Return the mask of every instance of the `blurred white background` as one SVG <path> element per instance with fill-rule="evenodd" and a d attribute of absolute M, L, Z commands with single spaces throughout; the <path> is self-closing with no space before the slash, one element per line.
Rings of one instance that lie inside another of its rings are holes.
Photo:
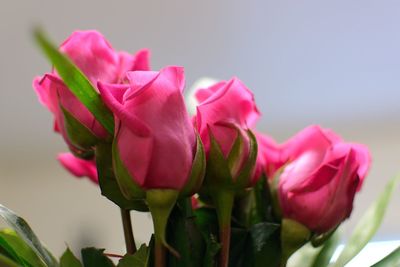
<path fill-rule="evenodd" d="M 83 246 L 107 247 L 112 252 L 120 252 L 124 248 L 118 209 L 99 194 L 99 190 L 88 181 L 75 179 L 65 172 L 55 160 L 56 153 L 67 150 L 60 137 L 52 132 L 52 115 L 38 103 L 31 86 L 32 78 L 49 70 L 50 66 L 32 41 L 30 29 L 35 25 L 41 24 L 55 41 L 62 42 L 74 29 L 99 29 L 116 48 L 133 52 L 145 46 L 152 50 L 152 68 L 158 69 L 166 65 L 181 65 L 185 67 L 188 86 L 204 75 L 226 80 L 235 74 L 255 93 L 257 102 L 263 114 L 259 127 L 281 141 L 308 125 L 316 123 L 333 129 L 346 139 L 367 144 L 371 149 L 374 161 L 371 172 L 356 200 L 354 213 L 345 226 L 348 231 L 390 178 L 400 171 L 400 70 L 400 2 L 392 0 L 368 1 L 355 0 L 321 1 L 237 1 L 229 0 L 177 1 L 83 1 L 73 0 L 65 1 L 43 0 L 30 1 L 0 0 L 0 201 L 26 218 L 43 241 L 58 255 L 69 245 L 74 251 Z M 399 213 L 400 195 L 398 190 L 381 229 L 374 240 L 387 240 L 400 239 L 400 220 Z M 146 215 L 134 214 L 134 228 L 138 233 L 137 238 L 145 242 L 152 227 Z"/>

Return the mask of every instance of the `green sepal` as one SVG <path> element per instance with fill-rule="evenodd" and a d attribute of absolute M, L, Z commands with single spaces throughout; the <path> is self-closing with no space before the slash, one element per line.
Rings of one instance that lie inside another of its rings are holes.
<path fill-rule="evenodd" d="M 206 190 L 213 188 L 213 189 L 222 188 L 226 189 L 233 186 L 233 178 L 230 172 L 229 166 L 227 160 L 225 159 L 220 146 L 214 137 L 210 129 L 209 128 L 210 142 L 210 149 L 207 161 L 206 167 L 206 171 L 204 185 L 206 188 Z"/>
<path fill-rule="evenodd" d="M 64 125 L 69 139 L 73 145 L 80 149 L 85 150 L 91 150 L 99 141 L 99 139 L 85 126 L 79 121 L 69 112 L 64 108 L 60 106 L 63 114 L 64 120 Z"/>
<path fill-rule="evenodd" d="M 122 193 L 115 177 L 113 168 L 112 163 L 112 145 L 109 143 L 100 143 L 96 145 L 96 164 L 98 172 L 99 184 L 101 191 L 102 195 L 106 197 L 120 207 L 120 208 L 128 210 L 144 211 L 148 211 L 148 208 L 144 200 L 145 199 L 134 199 L 130 200 L 126 199 Z"/>
<path fill-rule="evenodd" d="M 284 218 L 281 225 L 281 240 L 282 258 L 282 262 L 287 262 L 291 255 L 308 242 L 311 236 L 311 231 L 307 227 L 300 223 L 296 221 L 290 219 Z"/>
<path fill-rule="evenodd" d="M 117 144 L 117 140 L 115 139 L 112 145 L 112 149 L 113 167 L 116 179 L 118 183 L 120 189 L 125 198 L 129 200 L 140 199 L 144 199 L 146 194 L 144 190 L 136 183 L 124 165 L 120 157 Z"/>
<path fill-rule="evenodd" d="M 189 180 L 181 191 L 180 194 L 181 197 L 187 197 L 192 195 L 198 191 L 203 182 L 205 174 L 206 168 L 206 158 L 203 144 L 199 135 L 196 132 L 196 137 L 197 141 L 196 146 L 196 153 L 192 164 L 192 168 L 189 176 Z"/>
<path fill-rule="evenodd" d="M 236 129 L 237 133 L 237 136 L 233 145 L 226 160 L 227 160 L 229 169 L 232 176 L 235 177 L 235 175 L 239 173 L 242 164 L 242 160 L 241 159 L 243 154 L 244 144 L 243 138 L 241 134 L 239 129 Z"/>
<path fill-rule="evenodd" d="M 34 36 L 37 43 L 41 48 L 49 60 L 54 66 L 60 76 L 67 87 L 78 99 L 94 116 L 112 136 L 114 131 L 114 118 L 112 113 L 106 106 L 97 92 L 95 88 L 88 79 L 72 61 L 64 54 L 58 50 L 57 46 L 50 41 L 40 29 L 34 29 Z"/>
<path fill-rule="evenodd" d="M 175 257 L 179 258 L 180 256 L 178 252 L 167 243 L 166 238 L 166 231 L 168 220 L 172 210 L 175 205 L 179 195 L 179 191 L 172 189 L 151 189 L 146 191 L 146 200 L 153 220 L 155 240 L 156 244 L 159 243 L 163 244 Z"/>
<path fill-rule="evenodd" d="M 255 136 L 251 130 L 246 130 L 249 140 L 249 153 L 248 157 L 241 170 L 239 175 L 236 179 L 236 187 L 239 188 L 244 188 L 248 186 L 249 186 L 252 176 L 256 161 L 258 152 L 258 145 Z"/>

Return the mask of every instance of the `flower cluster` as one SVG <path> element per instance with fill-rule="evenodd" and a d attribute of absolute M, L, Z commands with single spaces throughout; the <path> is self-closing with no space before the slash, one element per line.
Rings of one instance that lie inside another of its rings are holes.
<path fill-rule="evenodd" d="M 355 195 L 360 189 L 370 166 L 370 156 L 367 148 L 363 145 L 345 142 L 331 131 L 317 126 L 309 126 L 284 143 L 279 144 L 270 137 L 255 130 L 260 113 L 256 105 L 253 93 L 236 77 L 196 91 L 197 106 L 195 115 L 191 117 L 188 113 L 183 94 L 185 85 L 184 68 L 170 65 L 158 71 L 149 70 L 149 50 L 143 49 L 134 54 L 115 51 L 103 36 L 95 31 L 80 31 L 74 33 L 60 46 L 60 50 L 75 64 L 91 83 L 114 118 L 115 128 L 113 133 L 109 133 L 83 103 L 69 89 L 56 70 L 34 79 L 33 85 L 41 103 L 47 107 L 54 116 L 54 129 L 62 135 L 71 152 L 58 155 L 58 160 L 74 175 L 80 177 L 86 176 L 96 183 L 115 181 L 124 202 L 115 201 L 101 185 L 102 193 L 121 206 L 125 202 L 135 203 L 139 201 L 152 212 L 156 234 L 156 241 L 169 248 L 172 253 L 179 255 L 165 240 L 165 223 L 177 200 L 195 195 L 192 201 L 195 209 L 203 205 L 215 208 L 220 230 L 219 242 L 223 245 L 220 252 L 220 267 L 228 265 L 231 218 L 237 202 L 260 183 L 271 195 L 272 221 L 278 223 L 283 220 L 293 221 L 303 226 L 316 236 L 335 230 L 341 222 L 350 216 Z M 162 259 L 155 259 L 157 263 L 162 265 Z"/>

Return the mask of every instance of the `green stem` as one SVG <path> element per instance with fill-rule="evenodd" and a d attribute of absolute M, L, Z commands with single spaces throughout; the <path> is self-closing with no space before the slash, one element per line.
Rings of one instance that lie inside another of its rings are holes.
<path fill-rule="evenodd" d="M 136 246 L 133 233 L 130 211 L 126 209 L 121 209 L 121 215 L 123 227 L 125 242 L 126 246 L 127 254 L 131 255 L 135 253 L 137 249 L 136 250 Z"/>
<path fill-rule="evenodd" d="M 234 199 L 234 192 L 226 190 L 222 190 L 212 194 L 213 201 L 215 206 L 218 218 L 219 228 L 219 233 L 221 246 L 220 257 L 220 267 L 228 267 L 229 259 L 230 240 L 231 230 L 231 221 L 232 211 Z"/>

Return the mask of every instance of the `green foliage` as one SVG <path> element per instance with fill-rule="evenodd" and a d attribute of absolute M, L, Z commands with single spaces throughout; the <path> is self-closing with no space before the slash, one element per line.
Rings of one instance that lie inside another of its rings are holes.
<path fill-rule="evenodd" d="M 60 267 L 82 267 L 82 265 L 81 263 L 75 256 L 68 247 L 66 251 L 65 251 L 60 259 Z"/>
<path fill-rule="evenodd" d="M 104 249 L 99 249 L 91 247 L 89 248 L 85 248 L 81 250 L 81 253 L 84 267 L 115 267 L 115 266 L 111 260 L 105 255 L 104 254 Z"/>
<path fill-rule="evenodd" d="M 41 243 L 32 230 L 25 220 L 17 215 L 12 211 L 4 206 L 0 204 L 0 215 L 25 243 L 26 245 L 30 247 L 39 258 L 49 267 L 58 267 L 58 262 Z"/>
<path fill-rule="evenodd" d="M 128 255 L 119 261 L 118 267 L 133 267 L 131 266 L 140 267 L 150 267 L 150 257 L 151 253 L 150 252 L 151 244 L 147 247 L 146 244 L 142 244 L 138 250 L 134 255 Z"/>
<path fill-rule="evenodd" d="M 187 266 L 198 267 L 203 267 L 202 262 L 206 247 L 205 243 L 201 234 L 195 224 L 195 218 L 191 209 L 191 205 L 190 198 L 187 198 L 180 201 L 175 207 L 170 216 L 167 232 L 168 234 L 167 239 L 170 244 L 181 254 L 179 259 L 170 254 L 168 258 L 168 267 L 183 267 Z"/>
<path fill-rule="evenodd" d="M 69 89 L 94 116 L 104 127 L 113 136 L 114 126 L 114 120 L 112 114 L 105 105 L 94 87 L 83 73 L 79 69 L 75 64 L 71 62 L 67 56 L 60 52 L 52 42 L 48 40 L 44 33 L 37 28 L 34 32 L 34 36 L 37 43 L 41 48 L 49 60 L 54 66 L 60 76 Z"/>
<path fill-rule="evenodd" d="M 374 235 L 380 226 L 382 222 L 387 207 L 395 189 L 397 185 L 400 180 L 400 175 L 391 180 L 386 186 L 384 190 L 372 205 L 368 209 L 362 217 L 356 227 L 334 265 L 336 267 L 340 267 L 344 266 L 360 252 L 371 239 Z"/>

